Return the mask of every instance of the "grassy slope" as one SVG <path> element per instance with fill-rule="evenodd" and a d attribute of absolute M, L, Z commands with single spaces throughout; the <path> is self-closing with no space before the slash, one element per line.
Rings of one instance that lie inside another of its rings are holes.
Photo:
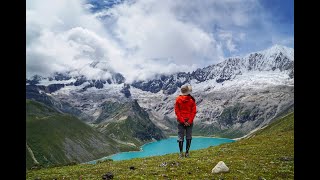
<path fill-rule="evenodd" d="M 107 155 L 112 154 L 121 150 L 127 150 L 121 145 L 117 145 L 117 143 L 73 116 L 60 113 L 50 107 L 38 102 L 30 100 L 26 100 L 26 109 L 27 113 L 26 118 L 26 140 L 27 144 L 31 149 L 36 159 L 41 164 L 39 165 L 47 166 L 87 161 L 100 158 Z M 26 163 L 28 169 L 36 164 L 32 158 L 30 151 L 26 148 Z"/>
<path fill-rule="evenodd" d="M 214 179 L 257 179 L 260 177 L 267 179 L 294 179 L 294 113 L 290 114 L 276 121 L 264 129 L 255 133 L 254 135 L 247 139 L 243 139 L 233 143 L 225 144 L 214 147 L 210 147 L 206 149 L 191 151 L 191 157 L 186 159 L 177 159 L 178 153 L 174 154 L 140 159 L 135 159 L 123 161 L 109 161 L 93 165 L 81 165 L 34 170 L 27 172 L 27 179 L 32 179 L 39 177 L 42 179 L 62 178 L 69 179 L 79 179 L 80 175 L 84 179 L 101 179 L 102 175 L 110 171 L 115 175 L 114 179 Z M 230 173 L 220 174 L 212 174 L 210 170 L 222 159 L 230 169 Z M 165 167 L 158 167 L 163 161 L 169 164 Z M 131 165 L 138 169 L 132 170 L 128 169 Z"/>
<path fill-rule="evenodd" d="M 166 137 L 160 129 L 155 126 L 149 118 L 149 114 L 141 108 L 137 102 L 129 102 L 125 104 L 121 104 L 117 102 L 104 102 L 103 112 L 97 120 L 96 123 L 101 123 L 95 126 L 102 129 L 100 131 L 108 135 L 111 135 L 117 139 L 126 142 L 132 143 L 137 146 L 136 150 L 141 149 L 138 147 L 144 144 L 153 140 L 153 138 L 158 140 Z M 103 120 L 114 119 L 111 121 L 105 121 Z"/>

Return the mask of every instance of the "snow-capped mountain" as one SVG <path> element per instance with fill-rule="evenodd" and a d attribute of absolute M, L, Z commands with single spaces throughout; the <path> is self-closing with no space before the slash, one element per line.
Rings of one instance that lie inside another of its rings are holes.
<path fill-rule="evenodd" d="M 38 75 L 35 75 L 29 79 L 26 79 L 26 85 L 33 85 L 42 86 L 44 91 L 47 93 L 52 93 L 64 87 L 69 86 L 74 86 L 81 87 L 81 91 L 85 91 L 89 88 L 94 87 L 98 89 L 102 89 L 105 85 L 106 86 L 113 84 L 122 84 L 126 81 L 122 74 L 109 70 L 108 64 L 105 62 L 95 61 L 87 66 L 96 71 L 96 78 L 88 78 L 81 74 L 82 69 L 78 69 L 76 70 L 63 73 L 55 73 L 51 76 L 47 77 L 42 77 Z"/>
<path fill-rule="evenodd" d="M 97 62 L 90 64 L 94 68 L 103 69 L 112 75 L 107 80 L 95 79 L 88 79 L 82 76 L 72 76 L 76 73 L 57 74 L 53 77 L 45 77 L 36 76 L 31 79 L 27 79 L 27 86 L 32 86 L 41 87 L 40 90 L 53 98 L 62 102 L 66 102 L 91 118 L 86 122 L 94 122 L 102 113 L 103 102 L 110 101 L 124 103 L 136 99 L 140 106 L 146 110 L 149 114 L 150 120 L 158 127 L 168 134 L 176 134 L 175 119 L 175 115 L 173 110 L 175 99 L 179 94 L 179 89 L 182 85 L 187 83 L 192 85 L 193 89 L 192 95 L 195 97 L 197 104 L 197 113 L 195 121 L 195 128 L 194 133 L 201 135 L 212 135 L 230 137 L 238 137 L 243 135 L 270 122 L 274 118 L 283 112 L 293 109 L 294 100 L 293 96 L 294 92 L 294 49 L 276 45 L 263 51 L 251 53 L 243 57 L 237 57 L 229 58 L 222 62 L 217 64 L 202 68 L 190 73 L 182 72 L 170 75 L 159 75 L 156 79 L 145 81 L 137 81 L 130 84 L 125 84 L 125 79 L 121 74 L 113 72 L 109 72 L 107 68 L 101 68 L 108 65 Z"/>
<path fill-rule="evenodd" d="M 195 133 L 201 135 L 214 135 L 234 137 L 238 137 L 244 135 L 253 130 L 269 123 L 273 119 L 285 111 L 293 110 L 294 98 L 294 49 L 276 45 L 266 50 L 258 52 L 251 53 L 242 58 L 229 58 L 218 64 L 199 69 L 191 73 L 179 73 L 168 76 L 162 76 L 153 80 L 136 82 L 132 84 L 131 93 L 132 97 L 138 99 L 139 104 L 143 107 L 149 110 L 156 124 L 168 133 L 175 133 L 175 128 L 174 124 L 175 120 L 174 107 L 175 99 L 179 94 L 179 87 L 183 84 L 187 83 L 192 85 L 193 89 L 193 95 L 197 102 L 197 113 L 195 121 Z"/>
<path fill-rule="evenodd" d="M 195 71 L 191 73 L 186 73 L 182 72 L 168 76 L 161 76 L 157 79 L 146 81 L 142 81 L 134 82 L 132 86 L 145 91 L 149 91 L 155 93 L 159 92 L 161 89 L 166 94 L 171 94 L 175 93 L 178 88 L 182 85 L 186 83 L 199 83 L 207 81 L 213 80 L 218 83 L 222 83 L 227 80 L 231 81 L 235 79 L 236 77 L 241 75 L 255 72 L 259 74 L 266 72 L 278 72 L 282 74 L 288 74 L 289 78 L 293 79 L 293 75 L 294 52 L 292 48 L 282 47 L 284 46 L 275 45 L 269 49 L 259 52 L 249 54 L 243 58 L 229 58 L 222 62 L 218 64 L 209 66 Z"/>

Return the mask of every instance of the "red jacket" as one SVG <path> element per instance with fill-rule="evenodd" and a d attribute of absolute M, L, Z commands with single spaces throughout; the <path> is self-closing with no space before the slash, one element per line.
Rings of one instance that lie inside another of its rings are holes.
<path fill-rule="evenodd" d="M 175 113 L 179 122 L 182 123 L 189 122 L 187 123 L 192 124 L 195 116 L 196 114 L 196 104 L 194 98 L 190 95 L 180 95 L 176 98 L 175 107 Z M 186 120 L 185 122 L 185 118 L 188 118 L 187 122 Z"/>

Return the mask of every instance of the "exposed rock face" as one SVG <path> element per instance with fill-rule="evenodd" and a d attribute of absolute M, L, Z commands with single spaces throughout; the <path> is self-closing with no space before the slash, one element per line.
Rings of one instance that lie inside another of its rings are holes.
<path fill-rule="evenodd" d="M 103 103 L 101 112 L 97 119 L 93 122 L 98 128 L 102 132 L 103 132 L 113 138 L 123 141 L 125 141 L 139 145 L 149 141 L 162 139 L 166 138 L 163 132 L 151 121 L 147 112 L 140 107 L 136 100 L 125 103 L 107 101 Z"/>
<path fill-rule="evenodd" d="M 131 96 L 130 89 L 130 85 L 128 84 L 124 84 L 124 85 L 121 91 L 120 92 L 124 94 L 126 98 L 130 98 Z"/>

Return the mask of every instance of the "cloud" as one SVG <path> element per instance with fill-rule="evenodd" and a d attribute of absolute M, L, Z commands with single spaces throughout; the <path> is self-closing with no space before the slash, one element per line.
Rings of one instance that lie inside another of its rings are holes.
<path fill-rule="evenodd" d="M 134 4 L 124 3 L 119 5 L 112 9 L 114 21 L 109 27 L 103 27 L 104 24 L 97 19 L 95 15 L 89 13 L 85 10 L 93 5 L 81 3 L 81 1 L 73 0 L 69 1 L 34 1 L 28 2 L 27 9 L 27 75 L 40 74 L 45 75 L 49 75 L 55 72 L 73 71 L 77 71 L 90 78 L 101 76 L 101 78 L 109 76 L 102 73 L 105 71 L 92 73 L 86 66 L 94 61 L 108 61 L 110 71 L 115 71 L 124 74 L 128 81 L 136 79 L 146 79 L 160 73 L 165 74 L 181 71 L 189 71 L 200 67 L 210 59 L 212 64 L 217 60 L 223 60 L 223 53 L 220 47 L 211 34 L 194 25 L 194 24 L 177 20 L 174 13 L 168 9 L 173 4 L 162 4 L 158 1 L 138 1 Z M 48 7 L 52 7 L 49 11 L 44 11 Z"/>
<path fill-rule="evenodd" d="M 117 47 L 116 43 L 106 34 L 101 23 L 95 17 L 84 10 L 80 1 L 74 0 L 68 1 L 28 1 L 26 14 L 27 18 L 27 27 L 26 34 L 27 40 L 26 52 L 27 76 L 31 76 L 35 74 L 49 75 L 55 72 L 62 72 L 79 70 L 82 74 L 88 77 L 95 77 L 99 74 L 102 79 L 108 77 L 109 73 L 98 72 L 93 68 L 91 73 L 89 69 L 87 69 L 80 71 L 83 68 L 94 61 L 102 61 L 112 58 L 116 60 L 121 57 L 121 49 Z M 111 66 L 109 71 L 113 71 Z M 46 11 L 43 9 L 49 9 Z"/>
<path fill-rule="evenodd" d="M 288 9 L 281 9 L 280 7 L 274 11 L 274 7 L 278 7 L 278 5 L 270 3 L 270 5 L 266 6 L 266 2 L 255 0 L 219 0 L 215 1 L 211 0 L 195 0 L 186 2 L 182 0 L 176 0 L 176 5 L 174 11 L 176 15 L 177 19 L 194 24 L 201 28 L 203 31 L 211 33 L 217 42 L 221 44 L 225 57 L 232 56 L 241 56 L 248 53 L 268 48 L 274 44 L 279 44 L 291 47 L 293 47 L 293 24 L 291 23 L 294 19 L 288 19 L 289 13 L 287 13 L 285 19 L 283 16 L 279 17 L 282 11 L 288 12 L 293 12 L 293 6 L 281 5 L 282 8 L 286 7 Z M 279 6 L 283 2 L 278 2 Z M 226 33 L 229 35 L 224 36 Z"/>
<path fill-rule="evenodd" d="M 293 37 L 284 35 L 277 32 L 269 13 L 265 13 L 258 0 L 226 0 L 222 1 L 202 0 L 187 1 L 183 0 L 145 0 L 125 1 L 106 8 L 100 9 L 89 1 L 73 0 L 66 1 L 62 0 L 53 1 L 45 0 L 28 0 L 26 14 L 27 25 L 26 30 L 26 49 L 27 77 L 36 74 L 49 75 L 55 72 L 61 72 L 70 71 L 74 74 L 84 75 L 89 78 L 104 79 L 108 78 L 112 72 L 121 72 L 129 82 L 151 78 L 158 74 L 168 74 L 181 71 L 189 72 L 193 70 L 220 62 L 227 56 L 236 55 L 253 51 L 257 48 L 265 48 L 275 42 L 280 42 L 288 44 L 293 43 Z M 93 68 L 88 65 L 95 61 L 105 62 L 106 66 Z M 97 9 L 94 13 L 90 12 L 91 9 Z M 102 1 L 98 3 L 111 3 Z"/>
<path fill-rule="evenodd" d="M 85 3 L 84 8 L 89 10 L 95 7 L 94 5 L 90 4 L 86 4 Z"/>
<path fill-rule="evenodd" d="M 231 52 L 237 51 L 236 50 L 236 46 L 234 42 L 233 41 L 233 34 L 230 32 L 223 31 L 218 34 L 219 38 L 225 42 L 225 45 L 227 49 Z"/>
<path fill-rule="evenodd" d="M 121 58 L 121 54 L 120 49 L 115 48 L 109 40 L 101 37 L 89 30 L 77 27 L 66 31 L 55 33 L 47 30 L 43 30 L 40 36 L 29 45 L 26 50 L 27 54 L 27 69 L 31 74 L 38 71 L 42 73 L 53 74 L 51 73 L 58 72 L 73 71 L 80 70 L 94 61 L 101 61 L 106 60 L 111 57 L 114 59 Z M 87 70 L 83 75 L 91 77 L 92 73 Z M 109 67 L 109 71 L 113 71 L 112 67 Z"/>
<path fill-rule="evenodd" d="M 178 21 L 175 16 L 170 10 L 170 6 L 161 7 L 160 1 L 156 1 L 150 4 L 151 1 L 140 1 L 142 2 L 132 6 L 124 4 L 116 9 L 117 21 L 115 25 L 114 32 L 126 49 L 132 50 L 132 55 L 136 57 L 141 57 L 145 59 L 164 58 L 170 58 L 179 65 L 196 63 L 198 61 L 205 58 L 209 58 L 213 60 L 219 60 L 219 58 L 223 58 L 223 54 L 217 50 L 217 45 L 213 36 L 194 25 L 190 23 Z"/>

